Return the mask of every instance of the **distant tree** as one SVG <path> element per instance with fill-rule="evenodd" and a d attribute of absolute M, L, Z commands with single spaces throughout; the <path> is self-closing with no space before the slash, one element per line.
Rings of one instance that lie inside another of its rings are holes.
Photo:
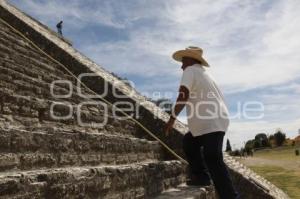
<path fill-rule="evenodd" d="M 230 155 L 233 156 L 241 156 L 241 151 L 238 149 L 235 150 L 230 152 Z"/>
<path fill-rule="evenodd" d="M 255 148 L 265 147 L 269 147 L 270 145 L 269 140 L 266 134 L 264 133 L 260 133 L 255 136 L 255 140 L 258 142 L 254 144 L 257 146 Z"/>
<path fill-rule="evenodd" d="M 245 149 L 245 148 L 242 147 L 240 150 L 241 152 L 241 156 L 244 157 L 245 157 L 247 153 Z"/>
<path fill-rule="evenodd" d="M 276 145 L 275 140 L 275 138 L 273 134 L 272 134 L 268 136 L 268 140 L 271 148 L 272 147 L 275 145 Z"/>
<path fill-rule="evenodd" d="M 244 147 L 248 155 L 249 155 L 251 150 L 253 149 L 254 145 L 254 140 L 248 140 L 245 145 Z"/>
<path fill-rule="evenodd" d="M 286 139 L 286 135 L 284 133 L 283 134 L 281 130 L 276 130 L 278 131 L 274 134 L 274 139 L 277 147 L 278 146 L 282 146 Z"/>
<path fill-rule="evenodd" d="M 232 149 L 229 139 L 227 139 L 226 146 L 226 150 L 224 151 L 228 152 L 231 152 L 232 150 Z"/>
<path fill-rule="evenodd" d="M 259 140 L 254 140 L 253 144 L 253 148 L 256 149 L 261 147 L 261 144 Z"/>
<path fill-rule="evenodd" d="M 295 151 L 295 155 L 298 156 L 299 156 L 299 150 L 297 148 Z"/>

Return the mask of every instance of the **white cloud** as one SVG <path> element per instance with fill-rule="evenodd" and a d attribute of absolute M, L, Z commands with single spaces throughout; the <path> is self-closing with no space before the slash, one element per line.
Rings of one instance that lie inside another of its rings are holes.
<path fill-rule="evenodd" d="M 90 54 L 99 62 L 114 67 L 122 73 L 127 74 L 135 74 L 143 76 L 170 75 L 178 78 L 178 72 L 174 72 L 173 68 L 175 64 L 170 57 L 173 51 L 189 45 L 198 45 L 204 47 L 206 56 L 212 65 L 212 71 L 215 75 L 217 80 L 230 92 L 242 91 L 263 86 L 280 84 L 299 77 L 300 71 L 298 64 L 300 60 L 298 54 L 300 50 L 300 39 L 298 35 L 300 31 L 300 15 L 298 11 L 300 7 L 298 1 L 283 1 L 265 6 L 263 1 L 258 2 L 248 1 L 238 2 L 234 0 L 228 1 L 217 1 L 210 3 L 196 0 L 194 1 L 166 1 L 161 7 L 154 18 L 155 22 L 149 26 L 136 27 L 129 32 L 129 40 L 125 41 L 110 42 L 110 44 L 100 44 L 88 47 L 86 51 Z M 109 60 L 112 57 L 122 59 L 121 63 Z M 113 51 L 107 51 L 114 46 Z M 266 6 L 273 6 L 267 10 Z M 98 55 L 105 52 L 103 56 Z"/>
<path fill-rule="evenodd" d="M 44 22 L 52 24 L 57 22 L 63 18 L 71 27 L 76 29 L 80 29 L 92 24 L 109 26 L 116 28 L 124 28 L 125 26 L 138 19 L 138 16 L 131 15 L 130 12 L 122 10 L 124 3 L 123 1 L 118 2 L 105 0 L 100 2 L 101 1 L 91 0 L 83 1 L 77 0 L 61 1 L 57 0 L 47 1 L 26 1 L 26 3 L 22 2 L 22 4 L 20 0 L 12 0 L 13 3 L 18 6 L 19 5 L 26 10 L 30 10 L 31 14 L 37 17 Z M 123 11 L 121 14 L 120 11 Z M 125 16 L 121 15 L 125 14 Z"/>
<path fill-rule="evenodd" d="M 287 92 L 291 93 L 300 94 L 300 84 L 298 83 L 291 83 L 287 85 L 283 85 L 272 88 L 272 90 L 276 91 L 277 92 Z"/>
<path fill-rule="evenodd" d="M 279 124 L 282 122 L 293 120 L 295 118 L 299 118 L 300 116 L 300 103 L 299 99 L 300 95 L 299 94 L 295 95 L 289 94 L 275 94 L 271 95 L 264 95 L 262 96 L 262 100 L 264 104 L 265 112 L 265 119 L 274 122 L 272 123 L 278 122 Z M 300 122 L 299 125 L 300 127 Z"/>

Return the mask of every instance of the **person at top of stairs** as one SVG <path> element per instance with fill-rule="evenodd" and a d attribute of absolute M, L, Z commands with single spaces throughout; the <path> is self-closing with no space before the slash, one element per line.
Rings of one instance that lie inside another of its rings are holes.
<path fill-rule="evenodd" d="M 62 31 L 62 27 L 63 21 L 61 21 L 55 26 L 57 27 L 57 31 L 60 36 L 63 36 Z"/>

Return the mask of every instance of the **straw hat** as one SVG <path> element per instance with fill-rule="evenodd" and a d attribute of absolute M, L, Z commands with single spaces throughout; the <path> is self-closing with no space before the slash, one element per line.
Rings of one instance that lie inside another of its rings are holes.
<path fill-rule="evenodd" d="M 209 67 L 209 65 L 206 60 L 202 57 L 203 53 L 203 50 L 201 48 L 197 47 L 189 47 L 184 50 L 180 50 L 175 52 L 172 57 L 177 61 L 181 62 L 183 57 L 189 57 L 197 60 L 201 62 L 203 66 L 205 66 Z"/>

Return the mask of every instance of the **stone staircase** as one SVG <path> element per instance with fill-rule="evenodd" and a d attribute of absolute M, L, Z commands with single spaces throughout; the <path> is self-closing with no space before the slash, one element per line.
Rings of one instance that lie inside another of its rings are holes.
<path fill-rule="evenodd" d="M 74 49 L 67 40 L 62 38 L 45 26 L 3 0 L 0 0 L 0 157 L 0 198 L 117 198 L 156 198 L 160 199 L 171 198 L 190 198 L 213 199 L 215 195 L 212 187 L 194 188 L 181 185 L 185 181 L 186 165 L 177 160 L 149 135 L 135 122 L 129 119 L 116 117 L 114 108 L 98 97 L 85 97 L 95 93 L 103 93 L 104 85 L 108 85 L 107 94 L 103 97 L 111 103 L 118 102 L 129 102 L 135 105 L 134 112 L 139 111 L 139 115 L 134 118 L 166 143 L 178 154 L 182 155 L 181 144 L 182 135 L 186 130 L 186 126 L 177 121 L 174 126 L 172 139 L 164 137 L 161 132 L 169 116 L 136 91 L 120 81 L 110 73 L 87 58 Z M 287 198 L 285 194 L 274 186 L 266 182 L 262 189 L 259 181 L 253 182 L 241 171 L 242 167 L 229 158 L 227 158 L 234 181 L 243 198 Z M 83 80 L 88 89 L 82 86 L 78 89 L 77 78 L 84 73 L 94 73 L 95 77 L 89 77 Z M 125 97 L 115 97 L 113 90 Z M 98 124 L 107 120 L 105 125 Z M 251 179 L 256 177 L 251 174 Z M 247 175 L 252 172 L 246 171 Z"/>
<path fill-rule="evenodd" d="M 58 80 L 65 80 L 71 82 L 74 87 L 76 86 L 76 79 L 67 73 L 63 68 L 41 53 L 4 23 L 0 21 L 0 115 L 0 196 L 6 198 L 141 198 L 153 196 L 184 181 L 185 166 L 177 160 L 163 161 L 163 149 L 158 142 L 136 137 L 136 125 L 130 120 L 119 120 L 112 115 L 111 107 L 109 107 L 107 124 L 101 128 L 83 127 L 76 120 L 78 112 L 72 111 L 70 118 L 57 120 L 51 117 L 50 109 L 52 104 L 56 104 L 52 114 L 62 117 L 69 114 L 69 107 L 65 106 L 66 102 L 75 109 L 78 104 L 90 100 L 80 96 L 75 88 L 71 90 L 73 94 L 67 98 L 57 98 L 58 95 L 63 96 L 71 92 L 66 84 L 51 84 Z M 99 106 L 82 106 L 81 117 L 90 122 L 98 122 L 104 117 L 104 113 Z M 55 95 L 50 94 L 51 85 Z M 84 93 L 91 94 L 87 89 Z"/>

